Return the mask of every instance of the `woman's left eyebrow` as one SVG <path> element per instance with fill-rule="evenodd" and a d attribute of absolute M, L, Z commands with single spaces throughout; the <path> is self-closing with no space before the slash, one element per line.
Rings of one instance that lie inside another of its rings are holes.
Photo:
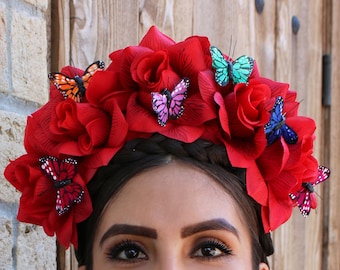
<path fill-rule="evenodd" d="M 105 232 L 100 241 L 100 246 L 102 246 L 103 242 L 108 238 L 116 235 L 125 234 L 135 235 L 142 236 L 150 238 L 157 239 L 157 231 L 154 229 L 142 226 L 139 226 L 127 224 L 114 224 Z"/>
<path fill-rule="evenodd" d="M 224 230 L 230 232 L 236 236 L 239 240 L 239 234 L 237 229 L 230 223 L 226 220 L 222 218 L 218 219 L 214 219 L 201 222 L 196 224 L 190 225 L 182 229 L 181 233 L 181 237 L 184 238 L 200 232 L 211 230 Z"/>

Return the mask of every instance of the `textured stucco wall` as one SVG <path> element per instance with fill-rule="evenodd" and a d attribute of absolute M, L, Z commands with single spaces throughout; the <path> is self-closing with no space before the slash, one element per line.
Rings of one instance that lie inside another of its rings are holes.
<path fill-rule="evenodd" d="M 56 254 L 55 239 L 46 236 L 39 226 L 17 222 L 16 217 L 20 195 L 4 178 L 3 171 L 9 159 L 14 159 L 24 153 L 23 140 L 23 135 L 27 116 L 48 100 L 48 84 L 47 75 L 48 67 L 50 4 L 49 0 L 0 0 L 0 172 L 0 269 L 56 269 Z"/>

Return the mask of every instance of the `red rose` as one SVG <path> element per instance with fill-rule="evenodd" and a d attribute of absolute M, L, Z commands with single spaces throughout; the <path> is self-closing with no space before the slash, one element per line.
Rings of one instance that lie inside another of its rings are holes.
<path fill-rule="evenodd" d="M 20 157 L 7 166 L 4 173 L 6 178 L 12 184 L 22 193 L 20 200 L 20 204 L 17 219 L 21 221 L 43 226 L 45 232 L 50 236 L 56 234 L 58 241 L 66 247 L 68 247 L 70 242 L 77 247 L 77 235 L 76 224 L 86 219 L 92 213 L 92 205 L 85 183 L 78 173 L 72 180 L 75 183 L 80 184 L 84 191 L 84 195 L 80 203 L 73 204 L 69 210 L 60 216 L 56 210 L 56 190 L 52 180 L 41 170 L 39 160 L 40 156 L 32 154 L 28 154 Z"/>
<path fill-rule="evenodd" d="M 219 92 L 216 92 L 214 96 L 216 102 L 219 106 L 219 118 L 221 127 L 225 133 L 224 136 L 225 143 L 230 161 L 233 166 L 247 168 L 252 160 L 258 156 L 265 148 L 267 143 L 263 127 L 269 118 L 269 113 L 264 110 L 264 101 L 268 96 L 268 88 L 259 86 L 257 87 L 249 87 L 249 92 L 245 91 L 238 96 L 239 93 L 231 93 L 223 98 Z M 246 107 L 250 105 L 250 109 Z"/>
<path fill-rule="evenodd" d="M 110 130 L 111 120 L 109 116 L 103 111 L 94 107 L 87 103 L 77 103 L 71 99 L 67 99 L 63 102 L 61 102 L 56 106 L 55 111 L 51 118 L 50 131 L 55 140 L 59 142 L 60 152 L 62 154 L 77 156 L 82 156 L 91 154 L 95 148 L 103 145 L 107 140 Z"/>
<path fill-rule="evenodd" d="M 91 154 L 94 148 L 104 144 L 109 136 L 111 120 L 106 113 L 93 107 L 87 103 L 77 103 L 71 99 L 67 99 L 60 102 L 49 102 L 39 110 L 28 117 L 25 140 L 25 146 L 28 153 L 41 153 L 41 155 L 49 154 L 58 157 L 63 154 L 74 156 L 82 156 Z"/>
<path fill-rule="evenodd" d="M 139 84 L 140 90 L 149 92 L 160 92 L 162 89 L 167 88 L 167 84 L 170 82 L 178 82 L 181 78 L 175 73 L 170 65 L 169 60 L 168 54 L 164 51 L 157 51 L 152 53 L 146 53 L 135 58 L 131 65 L 131 74 L 133 79 Z"/>
<path fill-rule="evenodd" d="M 113 72 L 115 79 L 115 83 L 114 87 L 115 91 L 128 91 L 132 92 L 138 90 L 138 86 L 136 82 L 132 79 L 131 74 L 131 69 L 130 71 L 132 61 L 137 57 L 146 53 L 150 53 L 153 51 L 148 48 L 137 46 L 130 46 L 124 49 L 112 52 L 110 56 L 112 63 L 108 66 L 107 71 Z"/>
<path fill-rule="evenodd" d="M 233 94 L 229 95 L 236 99 L 237 105 L 236 111 L 237 117 L 231 117 L 232 119 L 236 119 L 240 121 L 244 128 L 243 130 L 239 129 L 235 129 L 235 134 L 233 131 L 231 136 L 235 135 L 238 137 L 244 136 L 244 133 L 248 131 L 253 132 L 256 128 L 265 126 L 269 119 L 269 113 L 264 108 L 265 103 L 271 96 L 271 89 L 262 80 L 254 79 L 250 80 L 248 84 L 239 84 L 235 85 Z"/>
<path fill-rule="evenodd" d="M 111 114 L 116 109 L 112 101 L 114 99 L 116 103 L 122 111 L 126 110 L 127 103 L 130 96 L 133 92 L 134 88 L 130 89 L 121 84 L 121 81 L 119 76 L 120 72 L 114 72 L 106 70 L 107 71 L 98 72 L 94 75 L 87 89 L 86 93 L 87 99 L 90 104 Z"/>
<path fill-rule="evenodd" d="M 25 145 L 27 153 L 34 153 L 41 156 L 50 155 L 60 158 L 67 156 L 78 156 L 84 160 L 79 165 L 79 173 L 86 182 L 90 180 L 94 174 L 96 169 L 107 164 L 113 156 L 121 147 L 125 141 L 127 130 L 127 124 L 124 116 L 116 100 L 112 98 L 107 100 L 106 104 L 111 111 L 107 113 L 100 109 L 95 107 L 88 103 L 77 103 L 70 99 L 63 100 L 60 102 L 51 101 L 29 117 L 28 116 L 27 126 L 25 132 Z"/>
<path fill-rule="evenodd" d="M 118 150 L 123 146 L 126 141 L 128 134 L 128 125 L 125 116 L 119 107 L 115 99 L 112 98 L 107 102 L 112 104 L 111 119 L 111 124 L 106 143 L 95 149 L 92 154 L 84 157 L 82 161 L 79 165 L 79 174 L 83 177 L 86 182 L 90 181 L 99 167 L 106 166 Z"/>
<path fill-rule="evenodd" d="M 4 174 L 7 180 L 18 190 L 22 192 L 29 183 L 36 183 L 40 181 L 44 176 L 42 173 L 38 160 L 39 160 L 40 156 L 33 154 L 25 154 L 13 161 L 11 161 L 5 169 Z M 31 198 L 34 199 L 34 197 Z"/>
<path fill-rule="evenodd" d="M 188 91 L 188 96 L 199 92 L 198 83 L 198 73 L 211 68 L 211 59 L 209 49 L 210 44 L 207 38 L 197 36 L 189 38 L 182 42 L 178 43 L 170 42 L 166 37 L 164 43 L 159 44 L 159 35 L 164 36 L 154 29 L 147 34 L 146 42 L 142 41 L 140 45 L 147 46 L 155 51 L 153 52 L 146 52 L 135 57 L 131 65 L 132 78 L 139 84 L 140 88 L 138 99 L 143 106 L 149 106 L 149 98 L 150 92 L 159 92 L 166 88 L 172 91 L 171 87 L 180 81 L 184 77 L 188 78 L 190 82 L 190 91 Z M 152 41 L 153 37 L 158 41 L 156 46 Z"/>
<path fill-rule="evenodd" d="M 198 80 L 199 72 L 204 71 L 211 69 L 211 57 L 209 49 L 210 48 L 210 44 L 209 40 L 205 37 L 194 36 L 167 48 L 168 56 L 169 54 L 170 64 L 173 69 L 181 78 L 185 77 L 189 78 L 191 87 L 191 93 L 195 93 L 199 91 L 198 84 Z"/>
<path fill-rule="evenodd" d="M 273 230 L 289 219 L 291 214 L 293 205 L 291 200 L 289 194 L 301 186 L 302 181 L 305 182 L 311 181 L 317 174 L 317 169 L 318 165 L 316 160 L 312 155 L 314 137 L 315 123 L 312 119 L 304 117 L 293 117 L 286 119 L 296 119 L 290 123 L 299 137 L 299 141 L 295 144 L 289 145 L 281 138 L 267 148 L 256 161 L 258 171 L 255 166 L 251 169 L 247 169 L 247 179 L 252 179 L 247 184 L 247 190 L 249 195 L 262 205 L 262 215 L 265 231 Z M 293 126 L 294 121 L 297 124 Z"/>
<path fill-rule="evenodd" d="M 84 158 L 80 166 L 79 164 L 79 174 L 83 177 L 85 182 L 89 181 L 99 167 L 107 165 L 116 152 L 121 148 L 125 141 L 128 129 L 125 118 L 115 98 L 111 97 L 106 100 L 106 106 L 110 111 L 106 112 L 89 104 L 77 103 L 70 99 L 58 104 L 55 109 L 55 113 L 51 120 L 50 130 L 52 135 L 56 137 L 59 143 L 58 145 L 60 154 L 78 156 Z"/>
<path fill-rule="evenodd" d="M 202 124 L 216 118 L 215 106 L 205 102 L 202 97 L 198 87 L 198 76 L 200 72 L 209 69 L 211 64 L 211 59 L 209 51 L 209 42 L 206 38 L 196 37 L 190 38 L 183 42 L 175 43 L 162 35 L 158 41 L 160 33 L 155 29 L 151 29 L 142 41 L 140 45 L 156 50 L 153 52 L 146 52 L 135 57 L 131 64 L 131 68 L 132 78 L 138 83 L 139 87 L 138 93 L 132 95 L 128 103 L 126 116 L 130 131 L 130 134 L 148 134 L 156 132 L 166 136 L 187 142 L 191 142 L 199 138 L 206 130 Z M 157 115 L 152 108 L 152 97 L 151 92 L 160 92 L 166 88 L 171 92 L 184 76 L 189 78 L 190 85 L 188 89 L 187 98 L 183 103 L 184 109 L 184 113 L 177 119 L 172 119 L 168 116 L 168 121 L 165 127 L 160 126 L 157 121 Z M 153 39 L 157 40 L 157 44 L 153 42 Z"/>

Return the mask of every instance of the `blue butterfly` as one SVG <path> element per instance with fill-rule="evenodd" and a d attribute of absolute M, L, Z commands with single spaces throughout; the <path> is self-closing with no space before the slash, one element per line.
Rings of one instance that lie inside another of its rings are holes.
<path fill-rule="evenodd" d="M 222 87 L 228 85 L 230 78 L 234 84 L 241 83 L 247 83 L 250 76 L 253 70 L 254 66 L 254 59 L 245 55 L 239 57 L 233 62 L 225 59 L 221 51 L 217 48 L 213 46 L 210 46 L 210 51 L 212 59 L 212 66 L 215 71 L 215 81 Z"/>
<path fill-rule="evenodd" d="M 280 95 L 276 100 L 272 110 L 269 122 L 264 126 L 264 130 L 266 135 L 267 141 L 267 145 L 270 145 L 282 136 L 286 142 L 286 143 L 291 144 L 295 144 L 298 140 L 298 136 L 294 130 L 289 127 L 286 123 L 286 119 L 283 113 L 283 107 L 284 101 L 283 99 Z"/>

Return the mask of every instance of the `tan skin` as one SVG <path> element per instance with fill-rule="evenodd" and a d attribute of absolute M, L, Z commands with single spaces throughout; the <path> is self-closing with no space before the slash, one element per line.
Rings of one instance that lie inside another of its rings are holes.
<path fill-rule="evenodd" d="M 169 164 L 145 171 L 130 179 L 122 189 L 106 207 L 96 233 L 93 246 L 93 257 L 94 269 L 163 269 L 192 269 L 196 270 L 205 269 L 252 269 L 250 237 L 233 199 L 209 176 L 197 168 L 178 161 L 171 161 Z M 268 270 L 268 266 L 262 262 L 257 269 L 262 270 Z"/>

